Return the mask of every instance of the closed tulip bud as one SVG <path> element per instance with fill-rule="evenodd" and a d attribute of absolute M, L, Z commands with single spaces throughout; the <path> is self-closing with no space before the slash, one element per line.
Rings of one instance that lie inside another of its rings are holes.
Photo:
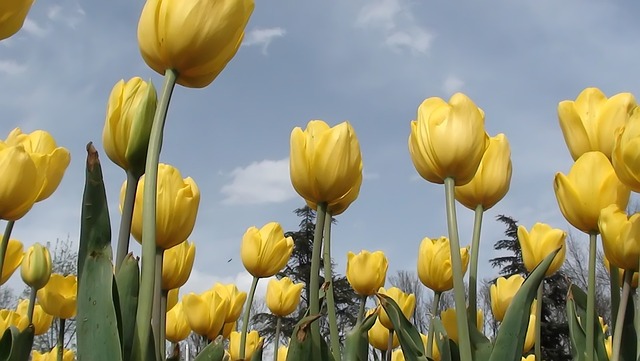
<path fill-rule="evenodd" d="M 243 308 L 245 302 L 247 297 L 247 293 L 239 291 L 235 284 L 230 284 L 224 285 L 217 282 L 212 289 L 213 291 L 218 293 L 222 297 L 227 299 L 229 303 L 229 310 L 225 318 L 225 323 L 233 323 L 238 320 L 242 312 Z"/>
<path fill-rule="evenodd" d="M 380 317 L 378 317 L 374 324 L 368 332 L 368 340 L 370 345 L 379 350 L 384 351 L 388 350 L 388 345 L 389 335 L 390 331 L 380 322 Z M 393 333 L 392 348 L 399 347 L 399 342 L 396 333 Z M 370 314 L 372 310 L 367 313 Z"/>
<path fill-rule="evenodd" d="M 281 346 L 278 348 L 277 355 L 277 361 L 286 361 L 287 358 L 288 348 L 287 346 Z"/>
<path fill-rule="evenodd" d="M 178 302 L 171 310 L 167 312 L 166 319 L 166 339 L 171 342 L 177 343 L 187 338 L 191 331 L 186 315 L 184 311 L 182 302 Z"/>
<path fill-rule="evenodd" d="M 290 175 L 293 186 L 300 196 L 313 204 L 324 203 L 330 204 L 334 215 L 341 213 L 357 197 L 362 179 L 362 160 L 359 142 L 354 130 L 349 122 L 344 122 L 330 128 L 323 120 L 311 120 L 304 131 L 297 126 L 291 133 L 290 148 Z"/>
<path fill-rule="evenodd" d="M 376 251 L 372 253 L 363 249 L 358 255 L 351 252 L 347 253 L 347 265 L 346 276 L 349 283 L 356 293 L 363 296 L 369 296 L 375 294 L 378 289 L 384 286 L 386 278 L 386 274 L 388 269 L 388 261 L 385 255 L 382 251 Z"/>
<path fill-rule="evenodd" d="M 563 230 L 551 228 L 548 224 L 540 223 L 536 223 L 531 229 L 529 233 L 524 226 L 519 226 L 517 233 L 519 242 L 522 252 L 523 261 L 527 271 L 532 272 L 535 267 L 540 263 L 551 253 L 560 248 L 560 250 L 554 258 L 545 275 L 549 276 L 556 272 L 562 265 L 564 261 L 566 253 L 566 247 L 565 242 L 566 234 Z"/>
<path fill-rule="evenodd" d="M 509 190 L 512 172 L 511 152 L 508 140 L 504 134 L 500 134 L 491 138 L 488 146 L 483 156 L 475 175 L 469 183 L 461 186 L 455 187 L 455 198 L 462 204 L 469 209 L 474 210 L 480 205 L 486 210 L 491 208 L 505 196 Z"/>
<path fill-rule="evenodd" d="M 614 142 L 614 134 L 616 129 L 624 125 L 629 116 L 630 111 L 637 105 L 631 93 L 621 93 L 608 98 L 598 88 L 585 88 L 578 96 L 575 101 L 561 101 L 558 106 L 558 116 L 565 141 L 574 160 L 576 160 L 583 154 L 590 151 L 599 151 L 611 159 Z"/>
<path fill-rule="evenodd" d="M 35 304 L 32 318 L 32 322 L 34 326 L 36 336 L 41 335 L 45 333 L 49 330 L 51 326 L 53 321 L 53 317 L 45 312 L 39 304 Z M 15 312 L 28 320 L 28 312 L 29 300 L 25 299 L 19 302 Z"/>
<path fill-rule="evenodd" d="M 143 9 L 138 25 L 138 42 L 141 54 L 147 65 L 163 76 L 166 70 L 173 69 L 178 73 L 177 83 L 187 87 L 200 88 L 209 85 L 224 68 L 236 53 L 241 44 L 245 28 L 254 7 L 254 0 L 147 0 Z"/>
<path fill-rule="evenodd" d="M 167 307 L 166 312 L 170 311 L 178 302 L 179 298 L 179 288 L 174 288 L 176 289 L 172 289 L 167 292 Z"/>
<path fill-rule="evenodd" d="M 37 295 L 38 301 L 45 312 L 56 317 L 66 319 L 73 318 L 76 314 L 77 286 L 77 278 L 73 275 L 63 276 L 55 273 L 51 275 L 48 283 L 44 287 L 37 291 Z"/>
<path fill-rule="evenodd" d="M 146 82 L 137 76 L 128 81 L 120 80 L 113 88 L 109 98 L 105 123 L 103 131 L 102 140 L 105 152 L 110 159 L 123 169 L 139 177 L 144 173 L 148 145 L 156 107 L 157 99 L 156 91 L 151 81 Z"/>
<path fill-rule="evenodd" d="M 162 290 L 168 290 L 175 289 L 183 286 L 188 279 L 191 273 L 195 256 L 195 243 L 186 241 L 164 251 L 162 274 Z"/>
<path fill-rule="evenodd" d="M 8 38 L 18 32 L 22 27 L 29 11 L 34 1 L 35 0 L 17 0 L 13 1 L 8 1 L 0 3 L 0 40 Z"/>
<path fill-rule="evenodd" d="M 632 112 L 627 122 L 618 129 L 615 134 L 615 142 L 611 158 L 613 167 L 621 182 L 636 192 L 640 192 L 640 169 L 638 161 L 640 157 L 640 108 L 635 108 Z"/>
<path fill-rule="evenodd" d="M 192 330 L 199 335 L 208 337 L 211 340 L 215 339 L 221 332 L 224 324 L 225 318 L 229 310 L 229 302 L 227 298 L 222 297 L 216 292 L 210 290 L 198 295 L 192 293 L 188 294 L 183 297 L 183 309 L 186 314 L 189 325 Z"/>
<path fill-rule="evenodd" d="M 393 361 L 405 361 L 404 353 L 403 353 L 402 349 L 397 349 L 392 352 L 391 359 Z"/>
<path fill-rule="evenodd" d="M 412 317 L 415 306 L 416 299 L 414 294 L 405 293 L 397 287 L 392 287 L 386 290 L 381 287 L 377 293 L 384 294 L 393 299 L 397 304 L 406 318 L 409 319 Z M 391 330 L 395 329 L 385 310 L 381 308 L 378 319 L 387 329 Z"/>
<path fill-rule="evenodd" d="M 269 222 L 260 229 L 253 227 L 248 228 L 243 236 L 241 248 L 241 256 L 243 264 L 246 270 L 255 277 L 261 278 L 265 278 L 273 276 L 281 270 L 287 263 L 293 250 L 293 239 L 290 237 L 285 237 L 281 225 L 275 222 Z"/>
<path fill-rule="evenodd" d="M 448 338 L 454 342 L 458 343 L 457 318 L 456 309 L 450 308 L 441 312 L 440 317 L 446 332 Z M 478 308 L 476 315 L 476 322 L 477 328 L 480 332 L 483 328 L 484 320 L 484 316 L 482 310 Z"/>
<path fill-rule="evenodd" d="M 491 307 L 495 321 L 502 321 L 511 302 L 511 301 L 524 282 L 524 279 L 521 275 L 517 274 L 509 277 L 510 278 L 500 277 L 497 279 L 495 284 L 492 284 L 490 288 Z"/>
<path fill-rule="evenodd" d="M 245 347 L 244 358 L 240 358 L 240 342 L 241 336 L 240 332 L 232 331 L 230 335 L 229 347 L 229 351 L 232 361 L 241 360 L 250 360 L 254 352 L 263 346 L 263 338 L 259 336 L 259 332 L 254 330 L 247 333 Z"/>
<path fill-rule="evenodd" d="M 353 187 L 349 190 L 347 194 L 335 201 L 327 204 L 327 212 L 332 216 L 336 216 L 341 214 L 357 199 L 362 182 L 362 177 L 359 177 Z M 308 200 L 306 202 L 309 208 L 317 210 L 317 204 Z"/>
<path fill-rule="evenodd" d="M 611 164 L 604 154 L 600 152 L 586 152 L 575 162 L 567 176 L 561 173 L 556 174 L 554 182 L 555 194 L 562 213 L 569 223 L 578 229 L 586 233 L 598 233 L 598 219 L 603 208 L 615 203 L 621 209 L 625 209 L 629 200 L 630 191 L 618 178 Z"/>
<path fill-rule="evenodd" d="M 535 344 L 536 340 L 535 335 L 535 331 L 536 315 L 534 314 L 530 314 L 529 320 L 524 343 L 523 346 L 523 353 L 525 353 L 532 349 Z"/>
<path fill-rule="evenodd" d="M 640 234 L 640 213 L 636 213 L 630 217 L 616 205 L 612 204 L 602 210 L 599 222 L 599 227 L 603 243 L 603 249 L 607 260 L 616 267 L 623 270 L 638 271 L 638 260 L 640 256 L 640 243 L 638 243 L 638 234 Z"/>
<path fill-rule="evenodd" d="M 30 210 L 37 199 L 39 194 L 39 190 L 43 187 L 45 180 L 44 174 L 40 172 L 34 161 L 22 145 L 16 146 L 10 146 L 0 141 L 0 219 L 11 221 L 15 221 L 21 218 Z"/>
<path fill-rule="evenodd" d="M 58 147 L 56 141 L 48 132 L 41 130 L 37 130 L 29 134 L 22 133 L 20 129 L 16 127 L 9 135 L 6 140 L 6 144 L 11 146 L 22 145 L 27 153 L 31 156 L 39 172 L 44 178 L 41 188 L 38 189 L 38 195 L 35 202 L 41 201 L 49 197 L 58 187 L 70 162 L 70 153 L 66 148 Z"/>
<path fill-rule="evenodd" d="M 12 310 L 2 309 L 0 312 L 0 334 L 3 334 L 10 326 L 14 326 L 22 331 L 28 327 L 29 321 L 27 317 L 24 317 L 18 313 Z"/>
<path fill-rule="evenodd" d="M 166 164 L 161 163 L 158 167 L 157 202 L 156 217 L 156 246 L 165 250 L 174 247 L 188 238 L 192 231 L 196 220 L 200 199 L 200 191 L 194 180 L 190 177 L 183 179 L 178 169 Z M 139 243 L 142 239 L 143 192 L 145 181 L 144 174 L 140 179 L 137 188 L 135 204 L 132 218 L 131 233 Z M 123 205 L 126 187 L 126 181 L 121 188 L 120 204 Z"/>
<path fill-rule="evenodd" d="M 37 351 L 32 351 L 32 361 L 57 361 L 58 349 L 58 345 L 51 350 L 52 351 L 41 353 Z M 63 353 L 62 361 L 75 361 L 75 354 L 73 350 L 65 349 L 64 348 Z"/>
<path fill-rule="evenodd" d="M 24 256 L 21 267 L 21 276 L 24 283 L 37 290 L 43 287 L 48 283 L 52 270 L 50 253 L 48 249 L 40 244 L 36 243 L 28 249 Z"/>
<path fill-rule="evenodd" d="M 226 323 L 224 324 L 223 329 L 221 334 L 223 338 L 228 340 L 232 331 L 235 331 L 237 326 L 237 322 L 233 321 L 235 322 Z"/>
<path fill-rule="evenodd" d="M 436 292 L 443 292 L 453 289 L 453 274 L 451 261 L 450 240 L 446 237 L 441 237 L 437 239 L 432 239 L 425 237 L 421 242 L 418 255 L 417 270 L 418 276 L 421 282 L 427 287 Z M 460 254 L 462 262 L 462 268 L 463 274 L 466 273 L 469 261 L 469 247 L 460 248 Z"/>
<path fill-rule="evenodd" d="M 275 279 L 271 279 L 268 284 L 266 294 L 266 304 L 272 314 L 281 317 L 285 317 L 294 312 L 299 303 L 301 292 L 304 287 L 304 283 L 300 283 L 294 284 L 289 277 L 284 277 L 279 280 Z"/>
<path fill-rule="evenodd" d="M 22 243 L 19 241 L 14 239 L 10 239 L 7 245 L 4 262 L 2 268 L 2 272 L 0 276 L 0 285 L 1 285 L 8 281 L 8 280 L 16 269 L 20 266 L 24 258 L 23 247 Z"/>
<path fill-rule="evenodd" d="M 453 177 L 457 186 L 467 184 L 475 175 L 489 142 L 489 138 L 484 129 L 484 113 L 476 106 L 472 100 L 462 93 L 455 93 L 447 103 L 443 99 L 435 97 L 427 99 L 418 107 L 417 120 L 411 122 L 411 133 L 409 139 L 409 149 L 412 161 L 419 174 L 425 179 L 430 182 L 442 184 L 447 177 Z"/>

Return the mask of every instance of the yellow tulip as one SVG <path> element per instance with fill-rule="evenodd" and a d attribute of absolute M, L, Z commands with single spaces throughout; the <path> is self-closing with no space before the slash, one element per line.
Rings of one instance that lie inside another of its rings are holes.
<path fill-rule="evenodd" d="M 491 307 L 495 321 L 502 321 L 511 302 L 511 301 L 524 282 L 524 279 L 521 275 L 517 274 L 507 278 L 503 277 L 499 277 L 496 281 L 496 283 L 491 285 L 490 289 Z"/>
<path fill-rule="evenodd" d="M 242 313 L 243 307 L 247 297 L 247 293 L 239 291 L 235 284 L 230 284 L 224 285 L 217 282 L 212 289 L 213 291 L 218 293 L 222 297 L 227 299 L 229 303 L 229 309 L 225 318 L 225 323 L 232 323 L 236 322 Z"/>
<path fill-rule="evenodd" d="M 3 1 L 0 5 L 0 40 L 8 38 L 18 32 L 22 27 L 29 11 L 34 1 L 35 0 L 16 0 L 12 1 Z"/>
<path fill-rule="evenodd" d="M 561 173 L 556 174 L 554 182 L 555 194 L 562 213 L 569 223 L 578 229 L 586 233 L 598 233 L 598 220 L 601 210 L 611 204 L 617 204 L 620 209 L 625 209 L 629 200 L 630 191 L 624 184 L 620 182 L 611 164 L 604 154 L 600 152 L 586 152 L 574 164 L 567 176 Z"/>
<path fill-rule="evenodd" d="M 531 229 L 530 233 L 523 225 L 519 226 L 517 232 L 519 242 L 522 252 L 522 256 L 525 267 L 530 273 L 537 265 L 552 252 L 559 248 L 559 252 L 555 257 L 547 271 L 545 276 L 549 276 L 556 272 L 562 265 L 564 261 L 566 253 L 566 246 L 565 242 L 566 234 L 563 230 L 551 228 L 548 224 L 540 223 L 536 223 Z"/>
<path fill-rule="evenodd" d="M 524 343 L 523 346 L 523 353 L 525 353 L 532 349 L 535 344 L 536 340 L 535 336 L 535 331 L 536 315 L 534 314 L 530 314 L 529 320 Z"/>
<path fill-rule="evenodd" d="M 523 356 L 521 361 L 536 361 L 535 354 L 531 354 L 526 356 Z"/>
<path fill-rule="evenodd" d="M 246 270 L 255 277 L 264 278 L 271 277 L 280 271 L 287 263 L 293 250 L 293 239 L 290 237 L 285 237 L 281 225 L 275 222 L 269 222 L 260 229 L 253 227 L 248 228 L 243 236 L 241 248 L 241 256 L 243 264 Z"/>
<path fill-rule="evenodd" d="M 442 184 L 447 177 L 453 177 L 457 186 L 467 184 L 475 175 L 489 142 L 489 138 L 484 129 L 484 114 L 469 97 L 457 92 L 450 99 L 448 103 L 442 99 L 435 97 L 426 99 L 418 108 L 417 119 L 411 122 L 411 132 L 408 143 L 411 158 L 416 169 L 423 178 L 430 182 Z"/>
<path fill-rule="evenodd" d="M 0 285 L 6 283 L 13 273 L 21 264 L 24 258 L 23 247 L 22 243 L 19 241 L 14 239 L 10 239 L 7 245 L 4 262 L 2 268 L 2 272 L 0 276 Z"/>
<path fill-rule="evenodd" d="M 224 324 L 223 329 L 221 333 L 223 339 L 229 339 L 231 332 L 236 330 L 237 324 L 237 322 L 233 321 L 235 322 L 226 323 Z"/>
<path fill-rule="evenodd" d="M 45 333 L 49 330 L 51 326 L 53 321 L 53 317 L 45 312 L 39 304 L 35 304 L 32 318 L 32 322 L 34 326 L 35 330 L 35 335 L 41 335 Z M 23 298 L 18 304 L 15 312 L 28 320 L 28 312 L 29 300 Z"/>
<path fill-rule="evenodd" d="M 640 213 L 636 213 L 630 217 L 616 205 L 612 204 L 602 210 L 599 221 L 599 227 L 603 243 L 603 249 L 607 260 L 617 267 L 624 270 L 638 271 L 638 260 L 640 256 L 640 244 L 638 241 L 638 235 L 640 231 Z"/>
<path fill-rule="evenodd" d="M 638 286 L 639 274 L 638 272 L 634 272 L 632 277 L 631 286 L 633 288 L 637 288 Z M 624 269 L 619 269 L 618 272 L 619 284 L 621 288 L 623 286 L 624 278 Z M 604 265 L 608 272 L 610 272 L 610 263 L 606 256 L 603 259 Z"/>
<path fill-rule="evenodd" d="M 288 351 L 288 347 L 286 346 L 281 346 L 278 348 L 277 355 L 277 361 L 286 361 Z"/>
<path fill-rule="evenodd" d="M 191 331 L 187 317 L 184 311 L 182 302 L 178 302 L 171 310 L 167 312 L 166 317 L 166 339 L 171 342 L 176 343 L 180 342 L 188 337 Z"/>
<path fill-rule="evenodd" d="M 418 255 L 417 270 L 418 276 L 421 282 L 427 287 L 436 292 L 443 292 L 453 289 L 453 277 L 451 260 L 450 243 L 449 239 L 443 236 L 437 239 L 432 239 L 425 237 L 421 242 Z M 462 261 L 462 266 L 463 274 L 466 272 L 469 260 L 469 247 L 460 248 L 460 253 Z"/>
<path fill-rule="evenodd" d="M 393 361 L 405 361 L 405 358 L 402 349 L 397 349 L 392 352 L 391 359 Z"/>
<path fill-rule="evenodd" d="M 183 179 L 178 169 L 166 164 L 161 163 L 158 167 L 158 183 L 156 219 L 156 245 L 165 250 L 174 247 L 187 239 L 193 229 L 197 215 L 200 198 L 200 191 L 194 180 L 190 177 Z M 131 227 L 131 234 L 140 243 L 142 239 L 143 192 L 145 181 L 144 174 L 138 183 Z M 121 189 L 120 204 L 124 203 L 126 180 Z"/>
<path fill-rule="evenodd" d="M 368 340 L 370 345 L 379 350 L 386 351 L 388 347 L 389 334 L 389 330 L 380 322 L 380 317 L 378 317 L 372 327 L 368 332 Z M 392 348 L 399 347 L 399 341 L 396 333 L 393 333 Z M 375 309 L 369 311 L 368 314 L 375 311 Z"/>
<path fill-rule="evenodd" d="M 229 352 L 232 360 L 250 360 L 254 352 L 263 346 L 263 338 L 259 336 L 259 332 L 254 330 L 247 333 L 246 338 L 244 358 L 240 358 L 240 344 L 241 334 L 240 332 L 232 331 L 230 335 L 229 348 Z"/>
<path fill-rule="evenodd" d="M 166 69 L 175 69 L 178 74 L 177 83 L 187 87 L 200 88 L 209 85 L 224 68 L 236 53 L 241 44 L 245 28 L 254 7 L 254 0 L 146 0 L 138 25 L 138 42 L 141 54 L 147 65 L 163 76 Z"/>
<path fill-rule="evenodd" d="M 285 317 L 294 312 L 300 301 L 300 297 L 302 290 L 304 287 L 304 283 L 300 283 L 294 284 L 289 277 L 284 277 L 281 279 L 271 279 L 268 284 L 266 294 L 266 304 L 272 314 L 281 317 Z"/>
<path fill-rule="evenodd" d="M 179 290 L 180 289 L 176 288 L 168 291 L 167 296 L 167 307 L 166 312 L 170 311 L 178 302 L 179 296 Z"/>
<path fill-rule="evenodd" d="M 437 341 L 437 337 L 435 334 L 433 339 L 432 346 L 432 353 L 430 357 L 434 360 L 436 361 L 440 361 L 441 360 L 441 356 Z M 425 348 L 425 356 L 428 343 L 428 336 L 424 334 L 420 334 L 422 341 L 422 342 Z"/>
<path fill-rule="evenodd" d="M 356 293 L 363 296 L 369 296 L 375 294 L 378 289 L 384 286 L 386 278 L 386 274 L 388 269 L 388 261 L 385 255 L 382 251 L 376 251 L 372 253 L 363 249 L 358 255 L 351 252 L 347 253 L 347 263 L 346 276 L 349 283 Z"/>
<path fill-rule="evenodd" d="M 183 297 L 183 309 L 186 314 L 189 325 L 192 330 L 199 335 L 208 337 L 211 340 L 215 339 L 221 332 L 224 324 L 225 318 L 229 310 L 229 300 L 223 297 L 213 290 L 209 290 L 199 295 L 192 293 L 188 294 Z"/>
<path fill-rule="evenodd" d="M 326 202 L 334 215 L 340 213 L 357 197 L 362 179 L 362 162 L 360 146 L 354 130 L 349 122 L 344 122 L 332 127 L 320 120 L 312 120 L 307 124 L 307 128 L 303 130 L 299 127 L 294 128 L 291 134 L 290 145 L 290 175 L 293 186 L 300 196 L 313 204 Z"/>
<path fill-rule="evenodd" d="M 162 274 L 162 290 L 169 290 L 181 287 L 186 283 L 191 273 L 195 256 L 195 243 L 186 241 L 164 251 Z"/>
<path fill-rule="evenodd" d="M 479 204 L 486 210 L 491 208 L 505 196 L 509 190 L 512 172 L 511 152 L 508 140 L 504 134 L 500 134 L 491 138 L 489 144 L 483 156 L 475 175 L 469 183 L 455 187 L 455 198 L 468 209 L 475 210 Z"/>
<path fill-rule="evenodd" d="M 51 257 L 48 249 L 40 244 L 36 243 L 28 248 L 21 265 L 21 277 L 25 284 L 37 290 L 43 287 L 48 283 L 52 270 Z"/>
<path fill-rule="evenodd" d="M 392 287 L 386 290 L 381 287 L 377 293 L 383 294 L 393 299 L 397 304 L 406 318 L 411 319 L 415 307 L 415 303 L 416 299 L 414 294 L 405 293 L 400 289 L 396 287 Z M 385 310 L 381 308 L 378 319 L 386 328 L 390 330 L 395 329 Z"/>
<path fill-rule="evenodd" d="M 37 130 L 29 134 L 24 134 L 19 128 L 15 128 L 9 135 L 6 140 L 6 144 L 12 146 L 22 145 L 27 153 L 31 156 L 39 172 L 44 175 L 44 181 L 35 202 L 41 201 L 49 197 L 58 187 L 70 162 L 70 153 L 66 148 L 58 147 L 56 141 L 48 132 L 41 130 Z"/>
<path fill-rule="evenodd" d="M 621 93 L 608 98 L 598 88 L 585 88 L 578 96 L 575 101 L 561 101 L 558 106 L 558 116 L 565 141 L 574 160 L 576 160 L 583 154 L 590 151 L 599 151 L 611 158 L 614 142 L 614 134 L 617 128 L 624 125 L 629 116 L 630 111 L 637 105 L 631 93 Z"/>
<path fill-rule="evenodd" d="M 67 319 L 74 317 L 76 313 L 77 287 L 77 278 L 73 275 L 64 276 L 59 274 L 52 274 L 48 282 L 44 287 L 37 291 L 37 295 L 38 301 L 45 312 L 56 317 Z"/>
<path fill-rule="evenodd" d="M 16 146 L 10 146 L 0 140 L 0 219 L 11 221 L 15 221 L 21 218 L 32 208 L 33 204 L 37 201 L 40 191 L 45 183 L 45 174 L 41 172 L 32 158 L 22 145 Z"/>
<path fill-rule="evenodd" d="M 29 323 L 28 318 L 23 316 L 16 312 L 11 310 L 3 309 L 0 312 L 0 335 L 4 333 L 10 326 L 14 326 L 22 331 L 28 327 Z"/>
<path fill-rule="evenodd" d="M 440 317 L 446 332 L 448 338 L 453 341 L 457 343 L 458 341 L 457 318 L 456 309 L 450 308 L 441 312 Z M 477 328 L 480 332 L 482 330 L 484 322 L 484 316 L 482 310 L 478 308 L 476 316 L 476 322 Z"/>
<path fill-rule="evenodd" d="M 126 171 L 130 171 L 136 176 L 141 176 L 144 171 L 151 128 L 156 107 L 157 97 L 155 89 L 150 81 L 146 82 L 137 76 L 127 81 L 121 80 L 113 87 L 108 101 L 106 119 L 102 136 L 103 146 L 108 157 L 115 163 Z"/>
<path fill-rule="evenodd" d="M 612 353 L 612 336 L 608 336 L 604 341 L 605 348 L 606 354 L 607 352 L 608 359 L 611 359 Z"/>
<path fill-rule="evenodd" d="M 55 346 L 50 352 L 41 353 L 37 351 L 32 351 L 32 361 L 57 361 L 58 347 L 59 346 Z M 62 361 L 75 361 L 75 354 L 73 350 L 65 349 L 63 351 L 63 356 Z"/>
<path fill-rule="evenodd" d="M 640 169 L 639 165 L 640 157 L 640 108 L 636 107 L 632 112 L 627 122 L 616 131 L 615 136 L 615 142 L 611 158 L 613 166 L 619 179 L 628 187 L 636 192 L 640 192 Z"/>
<path fill-rule="evenodd" d="M 358 177 L 353 187 L 349 190 L 347 194 L 335 201 L 327 204 L 327 209 L 328 213 L 332 216 L 336 216 L 341 214 L 357 199 L 362 182 L 362 177 Z M 317 204 L 311 201 L 306 200 L 307 205 L 312 209 L 317 210 Z"/>

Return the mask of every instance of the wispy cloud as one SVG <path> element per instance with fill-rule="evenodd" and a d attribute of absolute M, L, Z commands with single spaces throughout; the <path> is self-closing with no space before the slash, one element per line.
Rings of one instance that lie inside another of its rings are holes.
<path fill-rule="evenodd" d="M 457 77 L 458 76 L 451 75 L 446 78 L 443 83 L 442 88 L 443 91 L 448 94 L 452 94 L 461 90 L 464 85 L 464 81 Z"/>
<path fill-rule="evenodd" d="M 295 193 L 291 185 L 289 177 L 289 160 L 286 158 L 281 160 L 265 160 L 258 162 L 254 162 L 245 167 L 239 167 L 233 170 L 230 174 L 232 178 L 230 182 L 222 187 L 221 192 L 226 196 L 222 203 L 232 205 L 242 205 L 272 203 L 278 203 L 286 201 L 295 197 Z"/>
<path fill-rule="evenodd" d="M 36 21 L 29 18 L 26 18 L 22 29 L 26 32 L 34 36 L 41 37 L 45 36 L 46 35 L 48 31 L 39 25 Z"/>
<path fill-rule="evenodd" d="M 0 73 L 3 73 L 9 75 L 15 75 L 20 74 L 27 70 L 27 65 L 18 63 L 18 62 L 11 60 L 0 60 Z"/>
<path fill-rule="evenodd" d="M 267 54 L 268 47 L 273 40 L 277 38 L 282 37 L 286 34 L 286 30 L 280 27 L 274 27 L 272 28 L 257 28 L 252 30 L 247 33 L 243 41 L 243 45 L 248 46 L 261 46 L 263 54 Z"/>
<path fill-rule="evenodd" d="M 47 13 L 47 16 L 51 21 L 63 23 L 70 28 L 75 29 L 78 24 L 83 20 L 86 14 L 84 10 L 76 3 L 72 8 L 63 7 L 59 5 L 54 5 L 50 7 Z"/>

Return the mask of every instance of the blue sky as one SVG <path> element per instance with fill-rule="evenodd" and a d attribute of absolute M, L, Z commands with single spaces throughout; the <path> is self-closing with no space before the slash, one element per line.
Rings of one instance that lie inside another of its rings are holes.
<path fill-rule="evenodd" d="M 558 101 L 575 98 L 584 87 L 597 86 L 608 95 L 628 91 L 640 95 L 637 36 L 640 31 L 636 16 L 639 5 L 632 1 L 608 2 L 591 0 L 481 1 L 446 2 L 395 0 L 365 0 L 315 2 L 258 0 L 240 51 L 213 84 L 204 89 L 177 88 L 172 99 L 161 160 L 175 166 L 198 183 L 202 196 L 199 214 L 191 240 L 197 243 L 196 264 L 185 291 L 203 291 L 216 281 L 235 282 L 246 289 L 251 281 L 239 258 L 240 239 L 247 227 L 278 220 L 286 230 L 295 230 L 299 221 L 291 211 L 304 204 L 293 190 L 288 177 L 289 134 L 294 126 L 305 126 L 310 119 L 322 119 L 333 125 L 348 119 L 354 126 L 362 147 L 365 177 L 358 200 L 339 218 L 333 234 L 333 254 L 339 272 L 344 273 L 347 251 L 385 250 L 390 262 L 390 274 L 400 269 L 414 270 L 420 240 L 446 234 L 443 187 L 421 180 L 412 165 L 407 147 L 410 124 L 421 101 L 430 96 L 448 97 L 458 90 L 467 94 L 485 111 L 488 134 L 506 133 L 512 147 L 513 175 L 510 193 L 486 214 L 480 253 L 482 276 L 494 276 L 485 261 L 494 256 L 492 244 L 503 236 L 504 227 L 494 219 L 498 214 L 508 214 L 530 228 L 537 220 L 569 230 L 557 207 L 552 186 L 555 171 L 567 172 L 572 164 L 557 121 L 556 108 Z M 86 143 L 93 140 L 100 151 L 107 97 L 117 80 L 140 76 L 160 87 L 162 78 L 147 67 L 138 52 L 135 27 L 144 1 L 85 2 L 64 0 L 35 3 L 21 32 L 0 44 L 0 138 L 19 126 L 25 133 L 44 128 L 72 152 L 72 161 L 57 192 L 17 223 L 13 235 L 27 244 L 78 238 Z M 114 230 L 118 224 L 118 194 L 125 174 L 104 155 L 102 159 Z M 462 241 L 470 239 L 472 212 L 458 207 Z M 17 273 L 9 283 L 15 288 L 20 287 Z"/>

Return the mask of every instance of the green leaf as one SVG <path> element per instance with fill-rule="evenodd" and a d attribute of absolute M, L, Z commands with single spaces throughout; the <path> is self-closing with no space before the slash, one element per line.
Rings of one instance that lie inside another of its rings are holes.
<path fill-rule="evenodd" d="M 139 283 L 139 276 L 140 272 L 137 259 L 130 253 L 125 258 L 116 276 L 116 280 L 118 292 L 118 301 L 121 317 L 121 326 L 124 360 L 131 360 L 134 337 L 137 308 L 138 303 Z"/>
<path fill-rule="evenodd" d="M 364 319 L 364 320 L 361 324 L 357 325 L 351 330 L 348 333 L 345 340 L 344 354 L 343 359 L 345 361 L 367 361 L 368 359 L 369 346 L 368 339 L 368 332 L 375 323 L 377 317 L 377 313 L 372 313 Z"/>
<path fill-rule="evenodd" d="M 580 327 L 585 334 L 585 346 L 577 350 L 586 350 L 586 324 L 587 315 L 586 311 L 587 307 L 587 295 L 585 292 L 575 285 L 571 285 L 568 298 L 575 304 L 575 310 L 576 322 L 578 322 L 577 316 L 582 320 L 582 326 Z M 594 338 L 596 359 L 600 361 L 608 361 L 608 356 L 604 344 L 604 336 L 599 320 L 598 315 L 594 315 Z"/>
<path fill-rule="evenodd" d="M 520 360 L 523 352 L 522 352 L 526 335 L 531 305 L 536 295 L 538 287 L 544 279 L 547 270 L 560 249 L 558 249 L 551 253 L 532 271 L 516 294 L 512 300 L 498 331 L 494 347 L 489 361 Z"/>
<path fill-rule="evenodd" d="M 584 330 L 578 320 L 576 306 L 571 292 L 569 292 L 567 299 L 567 303 L 566 307 L 567 313 L 569 331 L 571 343 L 571 350 L 573 361 L 585 361 L 585 356 L 584 352 L 579 352 L 578 350 L 586 350 L 586 335 Z"/>
<path fill-rule="evenodd" d="M 258 347 L 254 352 L 250 360 L 253 361 L 262 361 L 264 343 L 262 341 L 258 346 Z M 277 350 L 275 350 L 273 351 L 277 353 Z"/>
<path fill-rule="evenodd" d="M 634 324 L 635 312 L 635 308 L 632 294 L 630 294 L 626 309 L 625 318 L 624 318 L 621 344 L 625 346 L 621 348 L 621 360 L 635 360 L 636 358 L 637 347 L 636 342 L 637 337 L 636 330 Z"/>
<path fill-rule="evenodd" d="M 407 361 L 426 361 L 425 348 L 420 334 L 413 324 L 406 318 L 397 304 L 392 298 L 384 294 L 377 293 L 376 295 L 380 301 L 380 304 L 384 309 L 393 325 L 403 352 L 404 356 Z"/>
<path fill-rule="evenodd" d="M 6 329 L 0 340 L 0 361 L 25 361 L 29 360 L 34 338 L 34 326 L 30 325 L 24 330 L 21 332 L 13 325 Z"/>
<path fill-rule="evenodd" d="M 222 361 L 225 355 L 224 345 L 223 345 L 221 336 L 205 347 L 196 357 L 193 361 Z"/>
<path fill-rule="evenodd" d="M 287 354 L 287 361 L 307 361 L 311 360 L 326 361 L 333 360 L 332 354 L 330 353 L 325 340 L 321 336 L 321 341 L 320 345 L 314 344 L 311 335 L 310 325 L 322 316 L 319 314 L 304 317 L 297 323 L 291 337 Z"/>

